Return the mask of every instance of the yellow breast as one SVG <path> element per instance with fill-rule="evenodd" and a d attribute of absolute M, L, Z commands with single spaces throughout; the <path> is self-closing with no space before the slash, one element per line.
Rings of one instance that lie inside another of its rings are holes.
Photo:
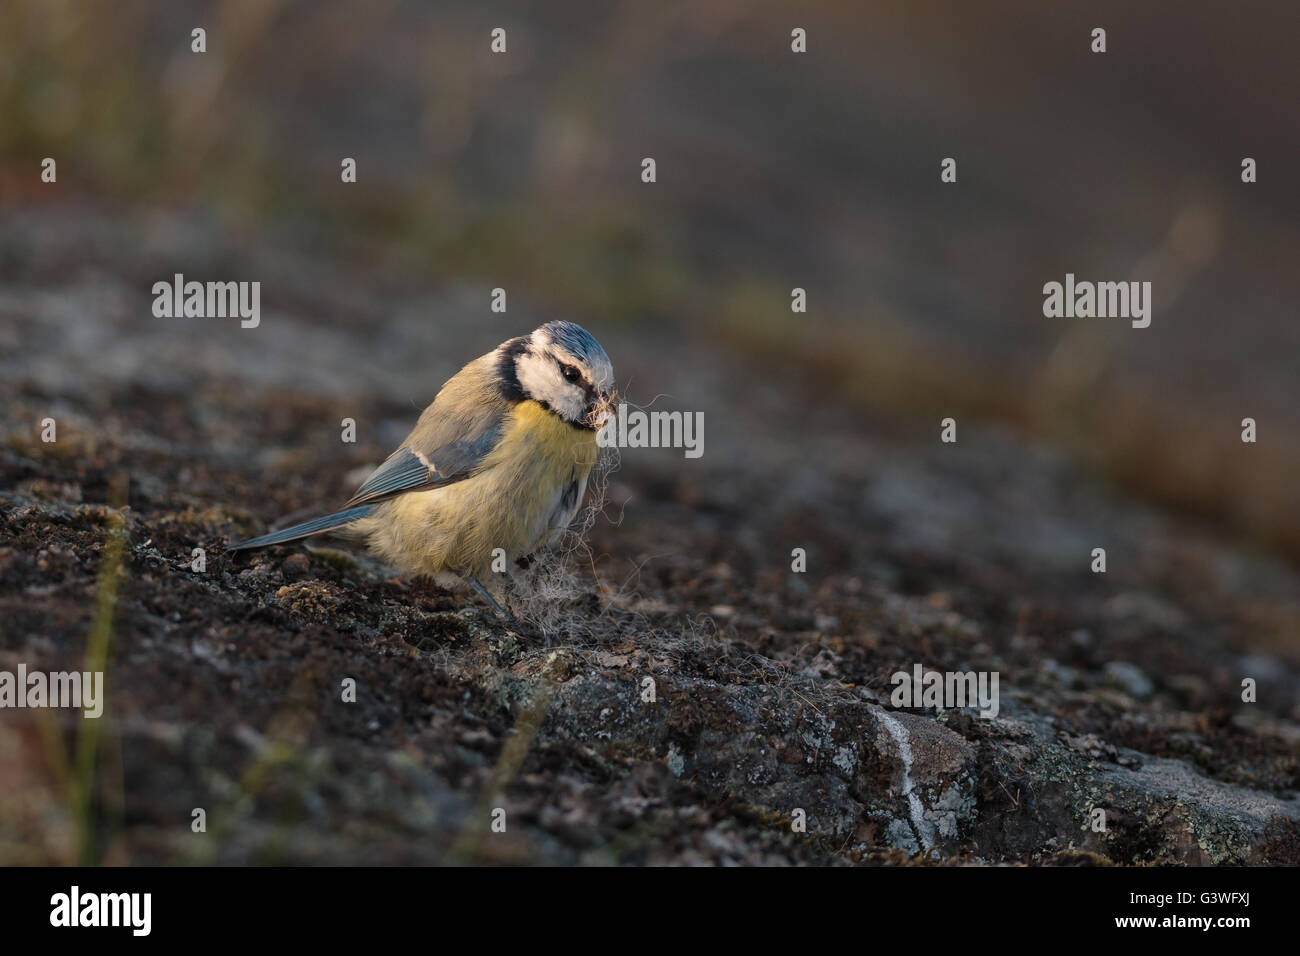
<path fill-rule="evenodd" d="M 501 440 L 470 478 L 440 489 L 406 494 L 396 498 L 365 522 L 374 548 L 409 571 L 428 574 L 441 572 L 480 573 L 490 566 L 495 548 L 503 549 L 509 562 L 530 553 L 544 542 L 565 490 L 576 480 L 582 488 L 599 453 L 595 432 L 574 428 L 531 399 L 515 405 L 505 420 Z"/>

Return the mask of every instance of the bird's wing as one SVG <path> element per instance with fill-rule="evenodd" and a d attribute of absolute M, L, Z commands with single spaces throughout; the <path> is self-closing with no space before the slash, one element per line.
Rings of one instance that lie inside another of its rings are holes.
<path fill-rule="evenodd" d="M 455 440 L 428 451 L 421 450 L 418 442 L 409 441 L 391 455 L 361 486 L 346 507 L 372 503 L 394 497 L 415 490 L 426 490 L 454 483 L 469 477 L 499 442 L 502 426 L 498 421 L 479 434 Z"/>
<path fill-rule="evenodd" d="M 428 490 L 469 478 L 500 440 L 509 406 L 497 398 L 496 361 L 492 352 L 468 364 L 445 384 L 432 403 L 425 409 L 412 432 L 397 450 L 362 484 L 347 507 L 381 501 L 415 490 Z"/>

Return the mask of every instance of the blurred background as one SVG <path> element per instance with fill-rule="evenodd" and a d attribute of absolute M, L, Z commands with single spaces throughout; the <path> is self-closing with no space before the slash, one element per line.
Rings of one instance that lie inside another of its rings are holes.
<path fill-rule="evenodd" d="M 996 669 L 1075 734 L 1193 762 L 1208 777 L 1295 796 L 1300 652 L 1300 324 L 1298 5 L 1269 2 L 764 2 L 760 0 L 522 3 L 373 0 L 8 0 L 0 13 L 0 660 L 71 664 L 113 632 L 116 737 L 99 748 L 111 789 L 70 778 L 34 720 L 0 727 L 0 861 L 168 861 L 185 857 L 189 808 L 230 799 L 237 835 L 200 861 L 442 862 L 519 711 L 495 684 L 466 705 L 461 689 L 523 664 L 452 619 L 459 597 L 415 597 L 367 566 L 350 570 L 316 554 L 263 554 L 189 574 L 189 549 L 259 532 L 281 515 L 344 501 L 462 363 L 551 318 L 578 320 L 607 347 L 625 394 L 638 405 L 705 413 L 704 458 L 685 462 L 679 450 L 626 453 L 591 539 L 599 609 L 626 662 L 648 646 L 656 672 L 728 678 L 662 634 L 720 634 L 822 688 L 868 688 L 911 662 Z M 1042 286 L 1069 273 L 1083 280 L 1152 282 L 1153 321 L 1044 318 Z M 260 281 L 262 320 L 154 318 L 151 287 L 178 272 L 188 280 Z M 313 686 L 354 667 L 394 693 L 359 716 L 340 715 Z M 1073 838 L 1074 826 L 1051 821 L 1036 835 L 980 838 L 1011 860 Z M 108 511 L 126 502 L 129 546 L 115 625 Z M 268 739 L 305 756 L 288 784 L 261 763 Z M 627 826 L 595 784 L 596 845 Z M 454 679 L 387 651 L 393 633 L 437 658 Z M 543 756 L 561 776 L 585 759 L 555 732 Z M 979 809 L 999 827 L 1010 776 L 989 781 Z M 573 862 L 546 834 L 516 859 Z M 1266 688 L 1260 708 L 1233 709 L 1244 673 Z M 298 815 L 320 824 L 312 835 L 259 840 Z M 1102 542 L 1112 554 L 1107 576 L 1086 574 L 1089 550 Z M 77 826 L 49 823 L 57 781 Z M 681 827 L 671 821 L 634 852 L 653 855 Z M 809 547 L 810 574 L 788 573 L 791 543 Z M 617 657 L 584 659 L 585 675 L 617 676 Z M 1117 861 L 1151 861 L 1145 829 Z M 57 446 L 36 439 L 45 416 L 59 420 Z M 958 446 L 938 443 L 945 416 L 958 419 Z M 358 444 L 340 446 L 341 418 L 358 421 Z M 957 184 L 940 183 L 943 158 L 957 160 Z M 1239 440 L 1244 417 L 1259 423 L 1256 445 Z M 1107 30 L 1107 53 L 1090 52 L 1092 28 Z M 806 30 L 808 53 L 791 53 L 791 29 Z M 1258 183 L 1240 181 L 1244 157 L 1258 162 Z M 40 181 L 43 158 L 57 159 L 57 183 Z M 342 159 L 356 159 L 357 183 L 340 182 Z M 656 159 L 657 183 L 641 182 L 642 158 Z M 790 311 L 794 287 L 807 290 L 807 313 Z M 206 30 L 206 54 L 190 51 L 194 28 Z M 490 311 L 495 287 L 508 294 L 506 313 Z M 739 668 L 736 686 L 767 673 Z"/>
<path fill-rule="evenodd" d="M 207 245 L 231 273 L 192 278 L 262 278 L 264 309 L 286 308 L 316 280 L 274 282 L 272 249 L 372 269 L 369 289 L 332 290 L 342 319 L 384 324 L 383 288 L 501 287 L 537 317 L 652 328 L 762 358 L 776 379 L 807 377 L 841 400 L 931 429 L 938 414 L 999 420 L 1068 448 L 1122 485 L 1300 556 L 1298 323 L 1299 131 L 1289 117 L 1300 91 L 1293 53 L 1300 9 L 1277 3 L 1144 5 L 1117 3 L 858 4 L 750 2 L 516 4 L 246 0 L 171 2 L 8 2 L 0 13 L 0 188 L 7 242 L 2 277 L 101 294 L 94 277 L 126 233 L 142 247 L 111 269 L 127 269 L 128 338 L 86 342 L 86 350 L 164 348 L 140 298 Z M 1117 320 L 1045 320 L 1041 286 L 1065 276 L 1153 281 L 1154 318 L 1146 331 Z M 35 329 L 10 310 L 1 329 L 8 375 L 42 361 L 46 339 L 86 337 L 83 314 Z M 211 324 L 184 330 L 186 349 L 233 337 Z M 1260 422 L 1257 446 L 1237 441 L 1244 416 Z M 939 184 L 939 161 L 957 159 L 958 185 Z M 341 158 L 357 159 L 358 184 L 340 184 Z M 1108 29 L 1108 53 L 1089 52 L 1092 27 Z M 58 159 L 58 185 L 39 181 L 43 157 Z M 792 287 L 808 289 L 807 314 L 789 311 Z M 809 53 L 791 54 L 790 30 L 807 30 Z M 640 160 L 657 159 L 658 183 L 640 183 Z M 206 28 L 208 53 L 190 52 L 190 29 Z M 508 54 L 490 53 L 489 33 L 507 29 Z M 1258 160 L 1259 182 L 1240 182 L 1244 156 Z M 652 390 L 690 397 L 661 371 Z"/>

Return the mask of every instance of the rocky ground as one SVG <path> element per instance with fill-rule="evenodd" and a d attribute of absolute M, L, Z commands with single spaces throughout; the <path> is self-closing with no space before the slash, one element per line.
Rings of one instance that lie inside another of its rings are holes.
<path fill-rule="evenodd" d="M 231 557 L 223 546 L 293 512 L 333 509 L 402 436 L 441 382 L 465 360 L 549 317 L 518 307 L 492 316 L 484 288 L 417 289 L 388 276 L 274 252 L 247 259 L 237 243 L 165 219 L 132 228 L 45 216 L 6 230 L 0 247 L 0 669 L 79 669 L 96 634 L 109 637 L 109 704 L 97 727 L 63 712 L 0 711 L 0 859 L 5 862 L 440 863 L 1300 863 L 1300 578 L 1295 570 L 1197 523 L 1126 498 L 1066 457 L 1009 432 L 960 421 L 957 444 L 940 444 L 937 424 L 858 412 L 826 384 L 679 329 L 586 323 L 604 343 L 633 400 L 705 413 L 705 455 L 693 461 L 674 450 L 626 450 L 608 473 L 586 540 L 520 583 L 513 629 L 486 613 L 469 592 L 403 580 L 350 546 L 327 540 Z M 148 286 L 199 261 L 214 275 L 260 276 L 266 289 L 261 327 L 152 318 Z M 890 707 L 890 675 L 918 664 L 932 670 L 999 672 L 1000 713 Z M 343 417 L 358 421 L 357 444 L 339 442 Z M 1107 573 L 1089 571 L 1093 547 L 1107 549 Z M 1242 702 L 1242 678 L 1257 681 L 1258 702 Z M 42 443 L 40 422 L 56 419 L 57 442 Z M 791 571 L 793 549 L 806 549 L 807 572 Z M 98 756 L 91 772 L 75 761 L 80 748 Z M 192 832 L 194 809 L 206 811 L 206 833 Z"/>

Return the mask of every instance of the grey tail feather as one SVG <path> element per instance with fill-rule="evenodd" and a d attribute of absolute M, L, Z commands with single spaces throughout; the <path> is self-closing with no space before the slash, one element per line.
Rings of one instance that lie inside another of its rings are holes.
<path fill-rule="evenodd" d="M 368 515 L 374 506 L 365 505 L 352 508 L 305 522 L 265 535 L 233 544 L 226 550 L 235 551 L 263 547 L 295 540 L 337 528 Z"/>

